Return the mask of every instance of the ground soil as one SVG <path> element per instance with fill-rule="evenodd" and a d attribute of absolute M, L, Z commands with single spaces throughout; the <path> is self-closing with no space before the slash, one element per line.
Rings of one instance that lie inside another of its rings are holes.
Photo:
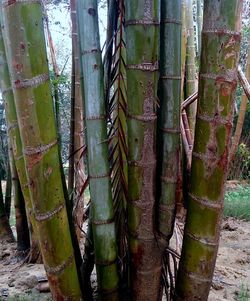
<path fill-rule="evenodd" d="M 244 286 L 250 288 L 250 222 L 242 221 L 231 218 L 223 220 L 220 245 L 215 272 L 213 283 L 209 297 L 209 301 L 236 300 L 237 294 Z M 6 244 L 0 244 L 0 300 L 30 300 L 41 301 L 52 300 L 48 292 L 39 293 L 39 289 L 41 286 L 46 288 L 46 277 L 43 265 L 39 265 L 23 264 L 23 261 L 18 259 L 18 254 L 15 248 L 15 244 L 4 243 Z"/>

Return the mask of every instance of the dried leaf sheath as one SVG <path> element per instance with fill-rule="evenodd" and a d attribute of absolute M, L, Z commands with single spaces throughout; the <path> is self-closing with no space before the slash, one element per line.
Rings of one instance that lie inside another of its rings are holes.
<path fill-rule="evenodd" d="M 86 136 L 88 155 L 88 166 L 89 182 L 91 202 L 91 221 L 93 233 L 94 248 L 97 272 L 98 286 L 101 300 L 118 300 L 118 276 L 116 263 L 117 257 L 113 204 L 112 199 L 111 188 L 110 171 L 108 157 L 108 150 L 107 127 L 104 97 L 103 68 L 101 55 L 98 24 L 97 0 L 82 0 L 78 2 L 78 7 L 77 11 L 82 13 L 78 17 L 80 46 L 84 88 L 85 110 Z"/>
<path fill-rule="evenodd" d="M 124 25 L 124 1 L 120 0 L 119 3 L 117 32 L 114 38 L 114 48 L 113 61 L 110 79 L 111 86 L 109 92 L 111 95 L 109 103 L 109 113 L 111 117 L 110 119 L 112 123 L 110 133 L 110 150 L 112 166 L 112 171 L 111 175 L 116 227 L 119 258 L 119 269 L 122 287 L 128 286 L 128 265 L 127 226 L 127 195 L 128 191 L 127 156 L 128 149 L 127 144 L 127 125 L 126 121 L 127 101 L 126 62 L 125 38 Z"/>
<path fill-rule="evenodd" d="M 199 91 L 195 138 L 192 161 L 187 217 L 181 258 L 177 280 L 176 300 L 207 300 L 212 279 L 217 254 L 220 231 L 220 225 L 223 207 L 224 185 L 227 173 L 230 138 L 232 125 L 233 103 L 237 81 L 237 68 L 240 45 L 240 34 L 241 16 L 240 16 L 242 1 L 235 0 L 229 2 L 225 0 L 220 1 L 206 0 L 204 10 L 204 23 L 202 35 L 202 41 L 201 66 L 199 78 Z"/>
<path fill-rule="evenodd" d="M 159 198 L 158 217 L 157 223 L 159 232 L 168 240 L 171 238 L 174 224 L 175 214 L 175 206 L 176 186 L 178 178 L 179 163 L 180 157 L 180 112 L 181 90 L 181 1 L 177 0 L 175 1 L 161 0 L 161 43 L 159 96 L 160 101 L 158 127 L 159 133 L 159 142 L 160 147 L 158 156 L 159 162 L 158 168 L 160 176 Z"/>
<path fill-rule="evenodd" d="M 129 243 L 131 264 L 130 265 L 130 274 L 132 294 L 132 300 L 141 301 L 154 301 L 158 300 L 160 293 L 160 284 L 162 263 L 161 256 L 162 258 L 161 241 L 156 241 L 154 230 L 155 183 L 156 163 L 156 113 L 157 91 L 159 72 L 158 64 L 159 54 L 159 19 L 160 5 L 159 1 L 140 0 L 130 1 L 125 2 L 126 11 L 125 26 L 126 35 L 127 63 L 128 114 L 127 112 L 128 136 L 128 213 Z"/>
<path fill-rule="evenodd" d="M 45 42 L 43 28 L 41 3 L 37 1 L 31 2 L 4 2 L 3 9 L 4 24 L 6 31 L 6 48 L 8 55 L 8 64 L 12 82 L 19 127 L 23 146 L 26 170 L 28 176 L 32 202 L 43 260 L 47 274 L 52 294 L 55 300 L 62 300 L 68 298 L 72 300 L 79 300 L 81 295 L 67 216 L 63 187 L 62 183 L 57 138 L 50 87 Z"/>

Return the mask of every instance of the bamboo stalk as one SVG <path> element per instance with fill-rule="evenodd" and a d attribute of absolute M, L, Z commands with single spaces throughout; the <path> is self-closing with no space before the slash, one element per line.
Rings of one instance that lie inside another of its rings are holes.
<path fill-rule="evenodd" d="M 178 177 L 180 154 L 180 118 L 181 90 L 181 12 L 181 1 L 161 0 L 161 37 L 160 41 L 161 47 L 160 56 L 160 82 L 159 89 L 160 105 L 158 125 L 160 142 L 158 174 L 160 174 L 160 186 L 158 190 L 159 195 L 158 214 L 158 227 L 160 234 L 166 238 L 167 244 L 172 235 L 175 217 L 175 206 L 176 186 Z"/>
<path fill-rule="evenodd" d="M 80 300 L 81 294 L 67 215 L 62 179 L 56 129 L 50 87 L 45 42 L 42 19 L 42 9 L 40 1 L 28 2 L 5 3 L 2 7 L 6 37 L 5 44 L 8 55 L 8 64 L 10 72 L 18 118 L 18 122 L 22 140 L 26 171 L 28 176 L 32 202 L 41 251 L 52 294 L 55 300 L 62 300 L 68 298 L 72 300 Z"/>
<path fill-rule="evenodd" d="M 224 187 L 227 175 L 230 138 L 232 123 L 234 99 L 237 83 L 237 68 L 240 46 L 240 34 L 242 1 L 234 0 L 229 2 L 224 0 L 218 2 L 207 0 L 204 7 L 204 23 L 202 35 L 202 41 L 201 66 L 199 78 L 199 94 L 195 138 L 192 161 L 188 206 L 181 258 L 177 279 L 175 300 L 207 300 L 213 276 L 220 234 L 220 226 L 223 209 Z"/>
<path fill-rule="evenodd" d="M 25 204 L 26 212 L 28 218 L 30 237 L 30 247 L 29 262 L 34 263 L 39 259 L 40 255 L 38 240 L 35 221 L 34 217 L 29 188 L 28 178 L 26 173 L 21 140 L 19 128 L 17 120 L 16 108 L 15 107 L 13 91 L 11 87 L 11 83 L 5 50 L 5 48 L 2 33 L 3 35 L 5 31 L 1 13 L 1 18 L 0 43 L 0 59 L 1 63 L 0 74 L 0 89 L 1 89 L 5 105 L 6 117 L 6 121 L 8 128 L 8 133 L 10 140 L 11 147 L 13 151 L 13 155 L 17 171 L 20 182 L 23 195 L 25 200 Z"/>
<path fill-rule="evenodd" d="M 127 115 L 128 135 L 128 217 L 130 260 L 130 275 L 132 295 L 132 299 L 137 301 L 146 300 L 154 301 L 158 299 L 161 294 L 160 284 L 162 265 L 162 253 L 165 243 L 163 239 L 156 240 L 156 236 L 154 224 L 155 188 L 156 166 L 156 119 L 157 91 L 159 71 L 158 63 L 159 57 L 159 35 L 160 13 L 160 2 L 156 0 L 152 1 L 144 0 L 139 0 L 131 1 L 127 0 L 125 3 L 126 10 L 125 25 L 127 57 L 127 84 L 128 110 Z"/>
<path fill-rule="evenodd" d="M 81 57 L 83 76 L 84 97 L 87 151 L 88 157 L 88 167 L 89 183 L 91 202 L 91 221 L 94 245 L 95 259 L 100 300 L 118 300 L 118 276 L 116 260 L 117 261 L 116 238 L 110 176 L 110 171 L 108 157 L 108 151 L 107 128 L 104 94 L 103 69 L 99 37 L 97 2 L 96 0 L 82 0 L 77 3 L 79 37 L 81 53 Z"/>

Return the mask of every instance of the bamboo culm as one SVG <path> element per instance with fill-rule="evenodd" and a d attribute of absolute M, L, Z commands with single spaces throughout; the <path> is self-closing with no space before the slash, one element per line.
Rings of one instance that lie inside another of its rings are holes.
<path fill-rule="evenodd" d="M 207 300 L 213 276 L 220 234 L 220 226 L 223 210 L 224 186 L 227 177 L 228 161 L 232 123 L 235 91 L 237 86 L 237 68 L 240 46 L 240 37 L 242 2 L 237 0 L 231 1 L 224 0 L 220 1 L 206 0 L 204 8 L 204 23 L 202 35 L 202 43 L 201 64 L 199 78 L 198 108 L 197 112 L 195 138 L 193 152 L 187 215 L 182 250 L 177 279 L 175 300 Z"/>

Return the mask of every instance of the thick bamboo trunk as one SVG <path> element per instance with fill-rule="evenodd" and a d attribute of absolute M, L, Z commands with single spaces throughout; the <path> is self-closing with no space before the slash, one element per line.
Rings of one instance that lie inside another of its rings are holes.
<path fill-rule="evenodd" d="M 162 263 L 162 254 L 163 240 L 159 239 L 157 241 L 154 225 L 155 191 L 156 165 L 156 119 L 157 91 L 159 72 L 158 59 L 159 61 L 159 36 L 160 14 L 160 1 L 155 1 L 141 0 L 131 1 L 127 0 L 125 3 L 126 10 L 125 24 L 127 55 L 127 87 L 128 107 L 127 111 L 128 137 L 128 216 L 129 238 L 130 260 L 130 275 L 132 295 L 132 300 L 141 301 L 154 301 L 158 300 L 161 293 L 160 286 Z"/>
<path fill-rule="evenodd" d="M 0 74 L 0 89 L 1 89 L 5 105 L 6 117 L 6 121 L 8 128 L 8 133 L 10 140 L 11 147 L 13 152 L 13 156 L 21 186 L 22 191 L 25 202 L 26 212 L 28 217 L 30 237 L 30 250 L 29 261 L 33 263 L 37 262 L 40 256 L 36 226 L 34 217 L 29 188 L 29 185 L 26 173 L 21 140 L 17 119 L 16 109 L 15 106 L 14 99 L 7 62 L 2 32 L 4 33 L 4 28 L 1 15 L 1 26 L 2 30 L 0 32 L 0 59 L 1 63 Z"/>
<path fill-rule="evenodd" d="M 235 155 L 236 154 L 240 139 L 245 118 L 246 111 L 247 107 L 248 98 L 245 92 L 244 93 L 242 96 L 242 98 L 240 108 L 239 110 L 237 123 L 234 135 L 232 139 L 232 145 L 230 151 L 230 161 L 232 161 Z M 250 40 L 248 46 L 249 46 L 248 53 L 247 63 L 246 70 L 246 79 L 247 77 L 249 84 L 250 82 Z"/>
<path fill-rule="evenodd" d="M 9 66 L 18 118 L 18 122 L 22 140 L 26 171 L 28 176 L 32 203 L 43 260 L 47 274 L 52 294 L 55 300 L 64 300 L 68 298 L 72 300 L 79 300 L 81 295 L 69 227 L 62 182 L 56 129 L 50 87 L 46 51 L 42 19 L 42 9 L 40 1 L 18 2 L 4 2 L 3 9 L 3 14 L 6 37 L 5 45 L 7 49 Z"/>
<path fill-rule="evenodd" d="M 195 57 L 196 51 L 195 53 L 194 35 L 193 12 L 193 4 L 192 6 L 193 1 L 191 0 L 187 0 L 186 20 L 187 32 L 187 42 L 186 65 L 186 98 L 188 97 L 197 91 L 198 87 L 197 74 L 195 62 Z M 190 129 L 191 130 L 192 140 L 194 139 L 195 122 L 197 102 L 195 102 L 191 105 L 190 105 L 187 111 Z"/>
<path fill-rule="evenodd" d="M 88 169 L 91 205 L 91 222 L 92 228 L 97 276 L 100 300 L 118 300 L 118 275 L 116 262 L 117 258 L 115 224 L 111 190 L 110 171 L 108 157 L 107 125 L 104 96 L 103 69 L 99 37 L 97 2 L 96 0 L 82 0 L 78 2 L 77 12 L 79 12 L 78 19 L 79 37 L 81 49 L 81 55 L 83 78 L 86 132 L 86 136 L 88 160 Z"/>
<path fill-rule="evenodd" d="M 9 222 L 9 220 L 6 214 L 4 206 L 4 200 L 2 190 L 2 182 L 0 179 L 0 242 L 6 241 L 10 242 L 14 242 L 14 238 Z"/>
<path fill-rule="evenodd" d="M 242 1 L 235 0 L 229 2 L 225 0 L 220 1 L 206 0 L 204 10 L 204 23 L 202 35 L 202 41 L 201 66 L 199 78 L 199 91 L 195 138 L 193 153 L 187 216 L 182 251 L 177 280 L 175 300 L 207 300 L 212 280 L 217 253 L 220 233 L 220 226 L 222 214 L 224 193 L 224 184 L 227 176 L 228 160 L 232 122 L 235 90 L 237 85 L 237 68 L 240 44 L 241 11 Z"/>
<path fill-rule="evenodd" d="M 180 115 L 181 93 L 181 1 L 161 0 L 161 37 L 160 41 L 161 45 L 160 60 L 160 83 L 159 90 L 160 104 L 158 125 L 159 129 L 159 138 L 160 146 L 158 158 L 159 158 L 159 165 L 158 170 L 160 177 L 160 186 L 157 193 L 159 193 L 158 216 L 158 227 L 160 233 L 168 242 L 172 235 L 175 217 L 176 189 L 178 178 L 180 154 Z"/>

